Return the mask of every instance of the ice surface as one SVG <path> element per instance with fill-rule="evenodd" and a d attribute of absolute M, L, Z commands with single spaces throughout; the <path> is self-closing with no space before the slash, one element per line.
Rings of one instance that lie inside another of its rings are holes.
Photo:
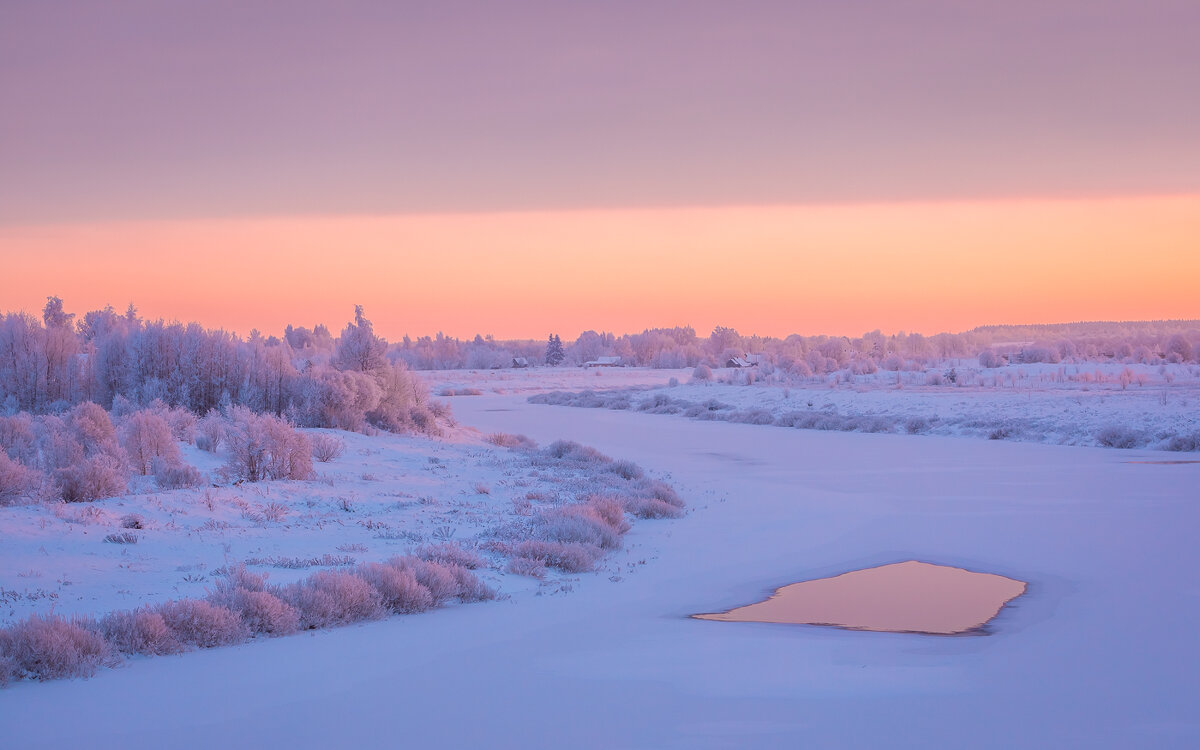
<path fill-rule="evenodd" d="M 823 432 L 525 403 L 544 370 L 489 384 L 485 377 L 454 372 L 443 379 L 484 393 L 450 399 L 458 421 L 484 430 L 527 434 L 541 442 L 568 437 L 669 476 L 689 504 L 688 516 L 672 522 L 637 524 L 603 572 L 575 577 L 569 593 L 539 596 L 536 584 L 501 601 L 224 649 L 151 659 L 86 680 L 14 684 L 0 694 L 0 727 L 6 747 L 281 747 L 866 748 L 1194 748 L 1200 745 L 1200 644 L 1194 624 L 1200 618 L 1199 465 L 1147 465 L 1128 462 L 1180 459 L 1180 454 L 946 436 Z M 1032 582 L 1029 591 L 1000 612 L 989 638 L 949 638 L 756 624 L 720 626 L 687 615 L 745 604 L 777 585 L 915 557 Z M 619 373 L 625 385 L 669 378 L 676 372 Z M 28 545 L 29 568 L 47 566 L 42 543 Z M 464 483 L 479 469 L 468 463 L 456 470 Z M 741 387 L 753 399 L 780 391 Z M 825 387 L 826 393 L 853 400 L 856 392 Z M 1104 400 L 1085 398 L 1103 419 Z M 1184 408 L 1170 390 L 1167 408 Z"/>

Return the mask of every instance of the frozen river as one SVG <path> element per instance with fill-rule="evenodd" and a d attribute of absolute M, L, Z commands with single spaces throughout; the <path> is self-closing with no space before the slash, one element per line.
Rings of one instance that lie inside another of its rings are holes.
<path fill-rule="evenodd" d="M 940 437 L 817 432 L 601 410 L 528 405 L 523 393 L 454 398 L 458 421 L 485 431 L 521 432 L 541 442 L 567 437 L 669 476 L 691 507 L 681 520 L 638 523 L 606 571 L 580 576 L 569 593 L 458 607 L 411 617 L 173 657 L 151 659 L 83 681 L 15 685 L 0 694 L 0 728 L 5 747 L 132 747 L 829 748 L 1200 747 L 1200 637 L 1199 464 L 1132 463 L 1173 458 L 1169 454 Z M 987 637 L 952 638 L 761 623 L 717 623 L 688 618 L 759 600 L 782 584 L 912 559 L 987 571 L 1028 582 L 1028 590 L 991 621 Z"/>

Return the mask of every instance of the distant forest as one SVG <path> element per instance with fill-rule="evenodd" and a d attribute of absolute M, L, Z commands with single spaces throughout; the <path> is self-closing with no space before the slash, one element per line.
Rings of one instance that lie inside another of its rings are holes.
<path fill-rule="evenodd" d="M 60 413 L 76 404 L 91 401 L 110 411 L 159 403 L 199 415 L 236 406 L 285 418 L 294 425 L 359 430 L 369 427 L 398 431 L 426 429 L 433 417 L 427 393 L 411 369 L 492 369 L 557 361 L 566 366 L 617 356 L 623 364 L 661 368 L 722 367 L 734 358 L 752 355 L 791 375 L 808 376 L 847 370 L 854 372 L 915 369 L 950 358 L 976 358 L 988 368 L 1009 363 L 1113 360 L 1131 363 L 1196 362 L 1200 352 L 1200 321 L 1098 322 L 1024 326 L 987 326 L 960 333 L 886 335 L 877 330 L 856 338 L 792 335 L 785 338 L 746 336 L 729 327 L 718 327 L 702 338 L 690 327 L 660 328 L 622 335 L 587 330 L 572 342 L 523 340 L 503 341 L 481 336 L 465 341 L 439 334 L 389 343 L 377 335 L 360 306 L 338 337 L 322 324 L 310 328 L 289 326 L 278 337 L 253 331 L 247 339 L 198 324 L 141 319 L 132 305 L 122 314 L 109 307 L 77 316 L 65 311 L 61 299 L 50 297 L 40 318 L 22 312 L 8 313 L 0 320 L 0 412 Z"/>

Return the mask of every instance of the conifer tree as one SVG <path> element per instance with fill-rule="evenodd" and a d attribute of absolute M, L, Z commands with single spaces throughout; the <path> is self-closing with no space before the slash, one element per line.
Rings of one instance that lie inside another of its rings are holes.
<path fill-rule="evenodd" d="M 557 334 L 551 334 L 548 339 L 545 357 L 546 363 L 551 366 L 557 366 L 562 362 L 565 356 L 561 340 Z"/>

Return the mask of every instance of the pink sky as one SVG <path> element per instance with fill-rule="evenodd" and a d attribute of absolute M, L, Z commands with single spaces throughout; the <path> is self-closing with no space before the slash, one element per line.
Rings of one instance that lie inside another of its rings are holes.
<path fill-rule="evenodd" d="M 167 3 L 133 0 L 101 4 L 65 1 L 0 5 L 0 311 L 37 308 L 54 293 L 76 311 L 133 300 L 148 315 L 275 331 L 285 322 L 343 322 L 361 301 L 393 338 L 405 332 L 528 336 L 676 324 L 736 326 L 746 331 L 859 333 L 872 328 L 935 331 L 995 322 L 1200 316 L 1186 283 L 1200 239 L 1193 216 L 1200 185 L 1200 107 L 1194 76 L 1200 68 L 1200 5 L 1182 0 L 1085 0 L 968 4 L 938 0 L 605 2 L 255 2 Z"/>
<path fill-rule="evenodd" d="M 63 297 L 74 312 L 135 301 L 144 316 L 205 322 L 246 333 L 253 327 L 276 333 L 287 324 L 342 326 L 361 303 L 380 332 L 393 339 L 442 331 L 454 336 L 543 337 L 552 331 L 571 338 L 588 328 L 630 332 L 656 326 L 693 325 L 702 336 L 719 324 L 761 334 L 820 333 L 856 335 L 876 328 L 931 333 L 993 323 L 1200 317 L 1196 284 L 1200 276 L 1200 195 L 1125 199 L 611 210 L 375 217 L 361 216 L 119 223 L 0 229 L 0 250 L 9 260 L 0 283 L 0 297 L 10 307 L 39 310 L 49 292 Z"/>

